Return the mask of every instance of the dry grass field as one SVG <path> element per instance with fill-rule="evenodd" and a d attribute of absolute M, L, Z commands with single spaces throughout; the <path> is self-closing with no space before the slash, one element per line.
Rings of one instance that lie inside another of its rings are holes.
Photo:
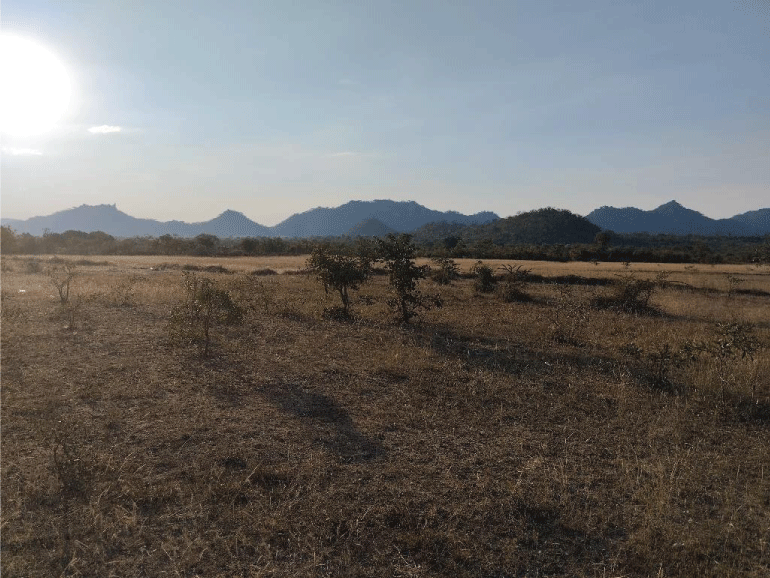
<path fill-rule="evenodd" d="M 423 280 L 422 290 L 441 294 L 444 304 L 408 326 L 397 325 L 386 304 L 387 276 L 377 275 L 353 295 L 354 320 L 329 320 L 323 311 L 340 300 L 303 271 L 306 258 L 67 257 L 75 268 L 66 305 L 47 271 L 65 264 L 42 257 L 2 257 L 2 574 L 9 577 L 58 576 L 409 576 L 526 577 L 547 576 L 769 576 L 770 565 L 770 267 L 524 262 L 541 280 L 525 287 L 531 301 L 506 303 L 493 294 L 476 293 L 468 277 L 443 287 Z M 247 310 L 241 325 L 213 326 L 209 356 L 169 338 L 171 309 L 182 301 L 184 269 L 212 279 Z M 641 314 L 593 306 L 623 274 L 654 280 L 663 269 L 670 274 Z M 758 349 L 749 357 L 739 353 L 753 341 Z M 459 262 L 467 272 L 475 261 Z"/>

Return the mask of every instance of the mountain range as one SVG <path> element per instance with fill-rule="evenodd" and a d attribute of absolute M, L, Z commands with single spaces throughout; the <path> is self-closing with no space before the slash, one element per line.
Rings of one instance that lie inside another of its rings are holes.
<path fill-rule="evenodd" d="M 676 201 L 671 201 L 652 210 L 647 211 L 632 207 L 620 208 L 604 206 L 589 213 L 586 218 L 591 222 L 605 230 L 609 230 L 619 233 L 635 233 L 644 232 L 652 234 L 696 235 L 711 236 L 750 236 L 770 234 L 770 208 L 766 208 L 739 214 L 727 219 L 712 219 L 699 212 L 684 207 Z"/>
<path fill-rule="evenodd" d="M 135 218 L 117 209 L 116 205 L 86 205 L 24 220 L 2 218 L 2 225 L 10 227 L 18 233 L 41 235 L 47 230 L 57 233 L 73 230 L 88 232 L 101 231 L 117 237 L 176 235 L 182 237 L 194 237 L 204 233 L 224 237 L 274 237 L 381 236 L 390 232 L 413 232 L 430 223 L 446 223 L 445 229 L 456 233 L 468 225 L 484 225 L 500 219 L 495 213 L 488 212 L 466 215 L 453 211 L 435 211 L 412 201 L 375 200 L 371 201 L 351 201 L 335 208 L 318 207 L 292 216 L 270 228 L 251 220 L 240 212 L 229 210 L 208 221 L 193 223 Z M 620 208 L 604 206 L 589 213 L 585 218 L 602 229 L 622 233 L 630 233 L 756 236 L 770 234 L 770 207 L 735 215 L 727 219 L 712 219 L 696 211 L 684 207 L 674 200 L 648 211 L 632 207 Z"/>
<path fill-rule="evenodd" d="M 26 220 L 2 219 L 2 225 L 11 227 L 15 232 L 41 235 L 47 230 L 56 234 L 70 230 L 89 232 L 101 231 L 116 237 L 152 236 L 157 237 L 168 234 L 183 237 L 194 237 L 201 234 L 211 234 L 221 237 L 318 237 L 350 235 L 379 235 L 385 232 L 409 232 L 431 222 L 444 221 L 467 225 L 484 223 L 500 218 L 495 213 L 481 212 L 474 215 L 466 215 L 453 211 L 443 212 L 429 209 L 413 201 L 376 200 L 372 201 L 352 201 L 335 208 L 318 207 L 305 212 L 295 214 L 273 227 L 260 225 L 239 212 L 228 210 L 209 221 L 194 223 L 135 218 L 117 209 L 116 205 L 84 205 L 45 216 L 34 217 Z"/>

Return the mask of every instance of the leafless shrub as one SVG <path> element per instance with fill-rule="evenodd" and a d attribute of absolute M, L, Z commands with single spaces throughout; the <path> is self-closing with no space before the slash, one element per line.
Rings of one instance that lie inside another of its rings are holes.
<path fill-rule="evenodd" d="M 129 307 L 135 305 L 135 292 L 137 285 L 143 281 L 143 277 L 136 275 L 130 275 L 121 278 L 111 287 L 108 293 L 108 300 L 111 305 L 119 307 Z"/>
<path fill-rule="evenodd" d="M 553 302 L 553 306 L 550 310 L 551 332 L 551 337 L 555 342 L 573 345 L 582 345 L 578 337 L 582 327 L 588 323 L 591 310 L 589 306 L 577 300 L 574 295 L 572 287 L 568 285 L 557 285 L 557 293 Z"/>
<path fill-rule="evenodd" d="M 727 280 L 728 290 L 727 292 L 728 298 L 732 298 L 735 294 L 740 284 L 744 283 L 746 279 L 730 274 L 728 274 L 726 280 Z"/>
<path fill-rule="evenodd" d="M 530 301 L 531 297 L 525 290 L 531 275 L 531 269 L 526 269 L 521 265 L 504 265 L 500 267 L 503 272 L 502 278 L 498 284 L 496 291 L 499 297 L 505 302 L 523 302 Z"/>
<path fill-rule="evenodd" d="M 66 264 L 50 266 L 46 271 L 46 275 L 49 277 L 51 283 L 57 290 L 62 304 L 67 304 L 69 300 L 71 284 L 77 273 L 76 268 L 73 264 L 65 263 Z"/>

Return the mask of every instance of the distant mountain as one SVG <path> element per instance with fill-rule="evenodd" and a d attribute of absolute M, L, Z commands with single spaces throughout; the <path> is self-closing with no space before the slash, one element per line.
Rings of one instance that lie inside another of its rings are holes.
<path fill-rule="evenodd" d="M 194 223 L 178 221 L 163 222 L 150 219 L 139 219 L 128 215 L 117 209 L 115 205 L 84 205 L 45 216 L 31 218 L 26 220 L 2 219 L 2 224 L 10 226 L 18 233 L 28 233 L 38 236 L 43 234 L 46 229 L 54 233 L 62 233 L 69 230 L 88 232 L 101 231 L 116 237 L 176 235 L 182 237 L 193 237 L 204 233 L 224 237 L 296 237 L 343 236 L 369 219 L 374 219 L 382 225 L 378 230 L 388 232 L 407 232 L 432 221 L 449 221 L 463 223 L 482 223 L 500 218 L 496 214 L 487 212 L 469 216 L 452 211 L 445 212 L 435 211 L 413 202 L 377 201 L 352 201 L 336 208 L 318 208 L 294 215 L 274 227 L 267 227 L 250 220 L 241 213 L 229 210 L 209 221 Z M 367 230 L 374 230 L 378 226 L 371 224 Z"/>
<path fill-rule="evenodd" d="M 684 207 L 675 201 L 671 201 L 648 212 L 634 207 L 618 208 L 604 206 L 589 213 L 585 218 L 605 230 L 611 230 L 617 233 L 628 233 L 645 232 L 653 234 L 698 235 L 732 235 L 741 236 L 763 235 L 770 233 L 770 209 L 762 209 L 735 216 L 729 219 L 711 219 L 698 212 Z"/>
<path fill-rule="evenodd" d="M 356 225 L 347 232 L 346 235 L 353 238 L 358 237 L 384 237 L 391 233 L 398 233 L 396 231 L 375 218 L 369 218 Z"/>
<path fill-rule="evenodd" d="M 28 233 L 39 236 L 47 230 L 58 234 L 70 230 L 89 232 L 101 231 L 116 237 L 157 236 L 168 234 L 184 237 L 193 237 L 203 233 L 208 233 L 223 237 L 254 236 L 268 236 L 270 229 L 247 219 L 243 214 L 232 211 L 226 211 L 211 221 L 196 223 L 187 223 L 180 221 L 162 222 L 150 219 L 141 219 L 130 216 L 117 209 L 115 205 L 82 206 L 58 212 L 48 216 L 36 217 L 25 220 L 2 219 L 2 224 L 10 226 L 18 233 Z"/>
<path fill-rule="evenodd" d="M 397 232 L 410 232 L 419 227 L 428 223 L 438 221 L 456 222 L 466 224 L 490 222 L 499 218 L 495 213 L 484 212 L 473 215 L 464 215 L 455 211 L 442 212 L 429 209 L 413 201 L 374 200 L 376 201 L 352 201 L 335 208 L 317 208 L 294 215 L 274 227 L 274 231 L 281 237 L 337 236 L 345 235 L 352 227 L 372 217 Z"/>
<path fill-rule="evenodd" d="M 770 233 L 770 208 L 758 209 L 760 210 L 751 211 L 733 216 L 729 219 L 739 223 L 755 231 L 755 234 L 759 234 L 761 235 Z"/>
<path fill-rule="evenodd" d="M 118 210 L 114 205 L 82 206 L 54 213 L 50 215 L 34 217 L 26 220 L 18 220 L 2 219 L 2 224 L 10 226 L 18 233 L 28 233 L 39 236 L 48 230 L 54 233 L 61 233 L 71 229 L 88 233 L 98 231 L 102 231 L 114 236 L 122 237 L 152 235 L 160 234 L 162 224 L 157 221 L 132 217 Z"/>
<path fill-rule="evenodd" d="M 248 219 L 243 213 L 227 210 L 215 218 L 209 221 L 195 224 L 192 226 L 198 226 L 202 233 L 206 233 L 215 235 L 219 237 L 258 237 L 273 236 L 272 232 L 270 228 L 259 224 Z"/>
<path fill-rule="evenodd" d="M 415 230 L 413 234 L 415 241 L 433 243 L 452 237 L 461 239 L 467 243 L 476 243 L 482 241 L 489 241 L 496 245 L 529 244 L 559 244 L 592 243 L 597 233 L 601 231 L 600 227 L 590 222 L 584 217 L 574 214 L 567 210 L 545 208 L 518 214 L 514 216 L 479 225 L 451 225 L 444 223 L 432 223 Z"/>

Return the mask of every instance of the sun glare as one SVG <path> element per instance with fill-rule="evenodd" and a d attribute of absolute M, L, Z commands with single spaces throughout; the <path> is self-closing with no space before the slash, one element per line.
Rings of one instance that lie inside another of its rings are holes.
<path fill-rule="evenodd" d="M 71 83 L 65 66 L 52 52 L 33 41 L 24 37 L 9 35 L 0 35 L 0 130 L 7 135 L 21 137 L 37 135 L 53 129 L 68 109 L 71 95 Z"/>

